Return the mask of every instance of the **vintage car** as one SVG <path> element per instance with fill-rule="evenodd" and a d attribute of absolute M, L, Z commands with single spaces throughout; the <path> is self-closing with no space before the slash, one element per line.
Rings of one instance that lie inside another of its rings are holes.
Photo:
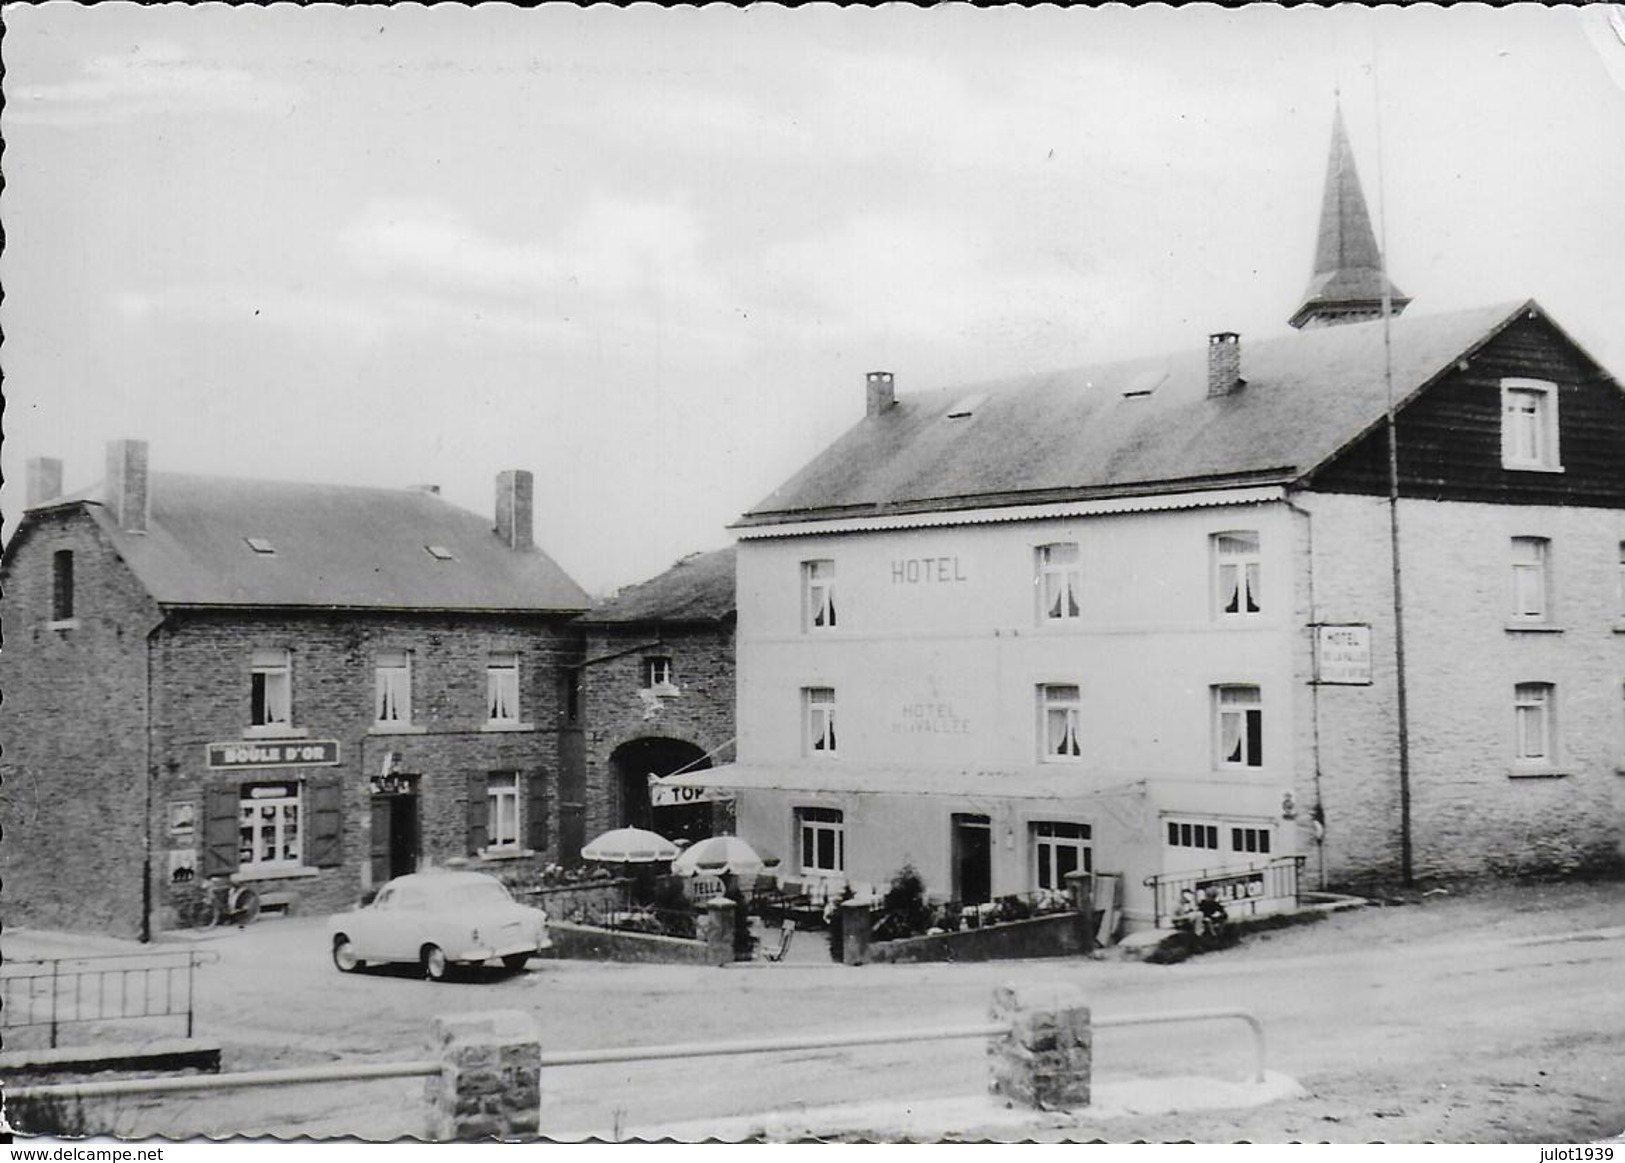
<path fill-rule="evenodd" d="M 333 964 L 347 974 L 369 963 L 391 962 L 419 964 L 430 981 L 443 981 L 453 966 L 476 966 L 497 958 L 510 970 L 520 969 L 532 955 L 551 946 L 544 911 L 517 903 L 499 880 L 481 873 L 462 871 L 432 871 L 401 876 L 386 883 L 369 903 L 329 918 Z"/>

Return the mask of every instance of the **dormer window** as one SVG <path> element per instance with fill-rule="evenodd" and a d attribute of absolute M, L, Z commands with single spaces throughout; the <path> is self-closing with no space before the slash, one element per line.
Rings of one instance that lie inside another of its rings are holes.
<path fill-rule="evenodd" d="M 244 537 L 243 539 L 248 546 L 255 554 L 267 556 L 275 555 L 276 551 L 274 544 L 267 539 L 256 537 Z"/>
<path fill-rule="evenodd" d="M 455 561 L 456 559 L 451 550 L 446 547 L 439 545 L 426 545 L 424 548 L 430 556 L 439 561 Z"/>
<path fill-rule="evenodd" d="M 1561 471 L 1558 420 L 1558 397 L 1556 385 L 1551 382 L 1517 378 L 1508 378 L 1501 381 L 1502 407 L 1502 456 L 1504 469 L 1530 471 Z"/>

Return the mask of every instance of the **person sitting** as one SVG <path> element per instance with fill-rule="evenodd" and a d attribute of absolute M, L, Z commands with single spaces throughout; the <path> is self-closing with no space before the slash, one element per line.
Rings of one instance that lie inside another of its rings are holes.
<path fill-rule="evenodd" d="M 1181 890 L 1178 904 L 1172 918 L 1173 928 L 1187 932 L 1194 932 L 1198 916 L 1198 910 L 1194 892 L 1190 889 Z"/>
<path fill-rule="evenodd" d="M 1201 935 L 1215 939 L 1222 935 L 1228 918 L 1227 910 L 1218 898 L 1217 889 L 1207 888 L 1197 906 L 1201 919 Z"/>

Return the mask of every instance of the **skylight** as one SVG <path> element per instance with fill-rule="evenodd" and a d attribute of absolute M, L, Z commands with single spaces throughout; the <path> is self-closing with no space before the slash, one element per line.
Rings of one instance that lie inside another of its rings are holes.
<path fill-rule="evenodd" d="M 948 419 L 959 419 L 971 417 L 975 411 L 987 398 L 987 393 L 976 393 L 965 397 L 950 408 L 946 414 Z"/>
<path fill-rule="evenodd" d="M 254 553 L 261 555 L 274 555 L 276 551 L 274 544 L 267 539 L 255 537 L 244 537 L 244 541 Z"/>
<path fill-rule="evenodd" d="M 437 560 L 444 561 L 454 561 L 456 559 L 452 552 L 446 547 L 439 545 L 428 545 L 424 547 L 428 553 Z"/>
<path fill-rule="evenodd" d="M 1138 372 L 1123 384 L 1121 393 L 1124 398 L 1144 398 L 1149 396 L 1169 378 L 1169 372 L 1165 367 Z"/>

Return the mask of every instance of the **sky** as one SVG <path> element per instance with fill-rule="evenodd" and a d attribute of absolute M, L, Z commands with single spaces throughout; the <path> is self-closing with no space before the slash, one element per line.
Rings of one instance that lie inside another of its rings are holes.
<path fill-rule="evenodd" d="M 438 485 L 451 502 L 489 515 L 497 472 L 518 467 L 535 473 L 537 543 L 598 596 L 730 541 L 729 525 L 863 415 L 865 372 L 893 371 L 899 393 L 1202 345 L 1211 331 L 1282 334 L 1309 280 L 1335 100 L 1339 100 L 1394 280 L 1418 314 L 1534 298 L 1601 363 L 1625 379 L 1625 6 L 1503 7 L 880 8 L 258 7 L 7 5 L 0 324 L 6 399 L 0 513 L 14 527 L 28 457 L 60 457 L 69 490 L 97 482 L 108 440 L 146 439 L 153 470 L 385 486 Z"/>

